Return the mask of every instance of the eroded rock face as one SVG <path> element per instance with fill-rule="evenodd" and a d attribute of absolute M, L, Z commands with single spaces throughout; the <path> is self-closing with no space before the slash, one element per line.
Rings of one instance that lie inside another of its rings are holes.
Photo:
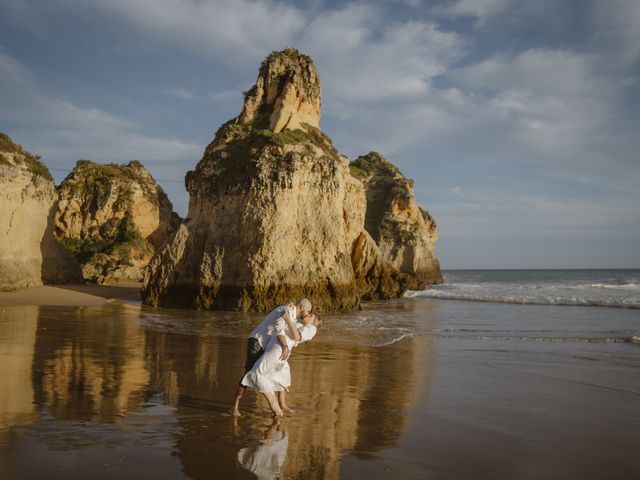
<path fill-rule="evenodd" d="M 178 226 L 180 221 L 165 193 L 139 161 L 132 161 L 125 165 L 111 164 L 103 165 L 81 159 L 58 188 L 60 200 L 55 218 L 55 234 L 63 243 L 81 261 L 84 278 L 99 283 L 112 283 L 142 280 L 143 271 L 156 250 Z"/>
<path fill-rule="evenodd" d="M 427 284 L 443 282 L 438 261 L 434 253 L 434 247 L 437 239 L 436 224 L 432 217 L 418 206 L 413 191 L 413 182 L 405 177 L 397 168 L 375 151 L 360 157 L 350 163 L 352 173 L 363 182 L 366 191 L 367 205 L 365 220 L 365 228 L 375 242 L 384 261 L 399 271 L 407 275 L 404 286 L 408 289 L 417 290 L 424 289 Z"/>
<path fill-rule="evenodd" d="M 386 261 L 382 250 L 364 229 L 367 201 L 364 183 L 351 173 L 348 160 L 333 147 L 330 139 L 317 128 L 320 116 L 320 83 L 312 60 L 294 49 L 272 53 L 262 64 L 256 84 L 246 95 L 242 114 L 220 127 L 195 169 L 186 175 L 186 184 L 190 197 L 188 216 L 179 229 L 151 261 L 145 275 L 142 300 L 151 305 L 240 310 L 267 311 L 276 305 L 305 296 L 321 311 L 349 310 L 357 307 L 361 299 L 398 297 L 406 290 L 411 277 Z"/>
<path fill-rule="evenodd" d="M 293 130 L 303 128 L 305 124 L 315 128 L 319 128 L 321 102 L 320 87 L 320 81 L 315 66 L 309 57 L 293 49 L 286 49 L 281 52 L 274 52 L 262 63 L 256 84 L 245 94 L 245 102 L 243 110 L 237 120 L 240 125 L 253 125 L 257 128 L 267 128 L 277 134 L 285 129 Z"/>
<path fill-rule="evenodd" d="M 339 155 L 320 134 L 289 138 L 286 133 L 276 134 L 270 131 L 258 133 L 251 131 L 246 136 L 222 145 L 211 144 L 195 170 L 187 175 L 187 188 L 190 194 L 189 216 L 172 239 L 151 262 L 143 293 L 146 302 L 155 305 L 263 311 L 295 298 L 306 296 L 321 309 L 352 309 L 359 303 L 351 261 L 351 245 L 360 232 L 364 216 L 364 194 L 361 183 L 349 174 L 347 160 Z"/>
<path fill-rule="evenodd" d="M 7 135 L 0 133 L 0 290 L 12 290 L 45 284 L 55 284 L 82 282 L 80 268 L 76 260 L 58 243 L 53 234 L 53 215 L 57 202 L 57 196 L 53 180 L 48 170 L 38 159 L 22 149 L 20 145 L 14 144 Z"/>

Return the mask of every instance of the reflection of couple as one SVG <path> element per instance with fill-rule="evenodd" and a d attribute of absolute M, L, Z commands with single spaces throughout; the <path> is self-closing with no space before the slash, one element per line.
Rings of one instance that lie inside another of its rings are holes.
<path fill-rule="evenodd" d="M 261 480 L 280 478 L 282 467 L 286 458 L 288 446 L 288 436 L 282 424 L 281 417 L 275 417 L 273 423 L 270 428 L 266 431 L 264 439 L 259 442 L 259 444 L 243 448 L 238 453 L 238 463 L 245 469 L 253 473 Z"/>
<path fill-rule="evenodd" d="M 269 314 L 251 333 L 248 338 L 245 368 L 245 374 L 237 387 L 232 412 L 233 416 L 240 416 L 239 403 L 246 389 L 250 388 L 264 394 L 274 414 L 279 416 L 292 411 L 286 404 L 285 393 L 291 384 L 291 377 L 290 368 L 287 360 L 292 349 L 300 343 L 311 340 L 315 336 L 319 322 L 318 316 L 311 313 L 312 306 L 310 301 L 302 298 L 297 305 L 290 304 L 278 307 Z"/>

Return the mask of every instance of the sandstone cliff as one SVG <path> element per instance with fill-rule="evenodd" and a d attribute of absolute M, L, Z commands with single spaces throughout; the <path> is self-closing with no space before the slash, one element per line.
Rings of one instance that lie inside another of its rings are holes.
<path fill-rule="evenodd" d="M 413 182 L 402 175 L 398 169 L 375 151 L 359 157 L 350 164 L 352 174 L 362 181 L 365 187 L 367 203 L 365 221 L 365 228 L 377 245 L 383 260 L 395 269 L 407 275 L 404 286 L 409 289 L 416 290 L 424 289 L 427 284 L 442 282 L 439 263 L 434 254 L 434 248 L 437 237 L 435 222 L 428 212 L 421 209 L 417 204 L 413 191 Z"/>
<path fill-rule="evenodd" d="M 362 298 L 387 298 L 402 295 L 410 282 L 409 273 L 404 273 L 384 260 L 383 252 L 364 228 L 367 201 L 363 182 L 351 174 L 348 160 L 333 147 L 330 139 L 319 130 L 320 108 L 320 80 L 311 58 L 291 48 L 271 54 L 261 65 L 256 85 L 247 92 L 241 114 L 220 128 L 195 169 L 186 175 L 186 185 L 190 198 L 188 216 L 171 239 L 151 261 L 145 275 L 142 300 L 151 305 L 266 311 L 275 305 L 305 295 L 322 311 L 355 309 Z"/>
<path fill-rule="evenodd" d="M 0 290 L 11 290 L 50 283 L 70 283 L 83 281 L 78 263 L 57 241 L 52 234 L 53 214 L 58 200 L 53 180 L 47 168 L 35 157 L 22 149 L 20 145 L 14 144 L 7 135 L 0 133 Z"/>
<path fill-rule="evenodd" d="M 60 199 L 55 217 L 55 234 L 63 243 L 81 261 L 84 278 L 99 283 L 111 283 L 123 281 L 140 281 L 143 276 L 143 271 L 156 250 L 179 225 L 180 219 L 173 211 L 171 203 L 164 192 L 144 167 L 135 160 L 125 165 L 111 164 L 103 165 L 81 159 L 57 189 Z"/>

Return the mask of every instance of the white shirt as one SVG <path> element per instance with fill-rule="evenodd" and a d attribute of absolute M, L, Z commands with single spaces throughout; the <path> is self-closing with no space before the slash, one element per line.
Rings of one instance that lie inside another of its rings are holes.
<path fill-rule="evenodd" d="M 282 316 L 288 309 L 292 322 L 296 323 L 296 311 L 295 307 L 279 306 L 267 315 L 260 324 L 258 324 L 250 334 L 249 337 L 257 339 L 261 347 L 264 349 L 269 338 L 273 335 L 283 335 L 286 323 Z"/>

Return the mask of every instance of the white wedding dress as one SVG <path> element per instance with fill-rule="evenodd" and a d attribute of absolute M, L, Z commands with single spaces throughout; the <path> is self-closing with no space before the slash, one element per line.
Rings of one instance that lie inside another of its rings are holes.
<path fill-rule="evenodd" d="M 254 365 L 244 376 L 241 382 L 243 386 L 265 393 L 288 390 L 291 384 L 291 375 L 288 361 L 280 359 L 282 353 L 282 349 L 278 340 L 277 335 L 270 336 L 263 354 Z M 316 327 L 312 325 L 304 325 L 298 322 L 296 325 L 301 335 L 301 340 L 297 341 L 292 338 L 288 327 L 283 328 L 287 344 L 291 351 L 296 346 L 303 342 L 311 340 L 316 333 Z"/>

